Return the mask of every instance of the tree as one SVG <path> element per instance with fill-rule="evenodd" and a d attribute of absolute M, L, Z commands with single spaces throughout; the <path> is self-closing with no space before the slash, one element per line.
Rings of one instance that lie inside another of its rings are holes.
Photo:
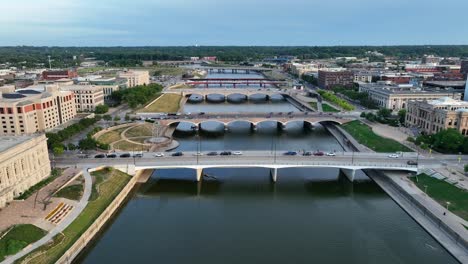
<path fill-rule="evenodd" d="M 464 165 L 464 171 L 465 173 L 468 172 L 468 164 Z"/>
<path fill-rule="evenodd" d="M 115 116 L 114 119 L 114 121 L 120 121 L 120 117 L 119 116 Z"/>
<path fill-rule="evenodd" d="M 450 128 L 449 129 L 443 130 L 439 132 L 434 135 L 434 148 L 442 152 L 447 153 L 457 153 L 462 149 L 464 141 L 464 137 L 456 129 Z"/>
<path fill-rule="evenodd" d="M 90 150 L 95 149 L 97 145 L 96 141 L 92 138 L 90 137 L 86 137 L 88 138 L 82 139 L 79 143 L 79 148 L 82 150 Z"/>
<path fill-rule="evenodd" d="M 67 146 L 68 150 L 75 150 L 76 148 L 76 147 L 73 143 L 69 143 Z"/>
<path fill-rule="evenodd" d="M 53 151 L 54 155 L 59 156 L 63 154 L 64 153 L 64 149 L 63 146 L 55 146 L 54 148 L 53 146 Z"/>
<path fill-rule="evenodd" d="M 386 108 L 382 108 L 377 112 L 377 116 L 380 118 L 385 119 L 391 116 L 391 114 L 392 110 Z"/>
<path fill-rule="evenodd" d="M 399 120 L 401 124 L 404 124 L 405 123 L 406 115 L 406 111 L 407 113 L 406 109 L 402 109 L 398 111 Z"/>
<path fill-rule="evenodd" d="M 96 106 L 94 113 L 95 111 L 95 114 L 104 114 L 108 112 L 109 108 L 109 106 L 104 104 L 102 105 L 100 105 Z"/>
<path fill-rule="evenodd" d="M 110 115 L 107 114 L 103 116 L 103 119 L 107 121 L 113 120 L 112 119 L 111 115 Z"/>
<path fill-rule="evenodd" d="M 129 121 L 130 120 L 130 116 L 128 115 L 129 114 L 125 115 L 125 121 Z"/>

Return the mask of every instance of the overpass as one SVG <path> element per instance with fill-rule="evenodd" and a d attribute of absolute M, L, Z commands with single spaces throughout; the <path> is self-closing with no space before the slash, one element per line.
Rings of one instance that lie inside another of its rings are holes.
<path fill-rule="evenodd" d="M 184 153 L 184 156 L 174 157 L 168 153 L 167 156 L 155 158 L 151 153 L 144 153 L 143 158 L 116 158 L 98 159 L 90 158 L 86 159 L 72 158 L 59 158 L 54 161 L 58 166 L 89 166 L 87 167 L 111 166 L 132 174 L 139 170 L 156 169 L 192 169 L 196 171 L 196 181 L 201 181 L 203 177 L 203 170 L 211 168 L 265 168 L 270 169 L 271 181 L 276 182 L 278 178 L 278 170 L 289 168 L 336 168 L 341 170 L 350 181 L 354 181 L 356 170 L 368 169 L 385 170 L 400 170 L 417 173 L 418 169 L 438 166 L 434 159 L 430 158 L 419 157 L 416 153 L 405 153 L 399 158 L 388 158 L 389 153 L 369 153 L 357 152 L 351 153 L 347 152 L 341 153 L 336 153 L 336 156 L 288 156 L 271 151 L 251 151 L 245 152 L 241 155 L 223 156 L 198 156 L 193 152 Z M 420 165 L 408 165 L 408 161 L 417 161 Z"/>

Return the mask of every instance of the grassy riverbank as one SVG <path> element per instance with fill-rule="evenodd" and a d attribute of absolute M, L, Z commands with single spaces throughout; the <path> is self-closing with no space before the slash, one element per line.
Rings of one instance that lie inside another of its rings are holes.
<path fill-rule="evenodd" d="M 423 191 L 424 191 L 427 185 L 427 194 L 441 205 L 441 206 L 446 207 L 448 202 L 450 203 L 448 209 L 453 213 L 468 221 L 468 192 L 461 189 L 447 182 L 429 176 L 425 174 L 421 174 L 416 177 L 409 178 Z"/>
<path fill-rule="evenodd" d="M 6 256 L 15 254 L 30 244 L 35 242 L 42 238 L 47 232 L 33 225 L 27 224 L 17 225 L 6 231 L 7 232 L 0 240 L 0 262 L 4 260 Z M 0 237 L 3 235 L 1 233 Z"/>
<path fill-rule="evenodd" d="M 323 102 L 322 107 L 323 112 L 340 112 L 340 111 L 333 107 L 328 104 L 324 103 Z"/>
<path fill-rule="evenodd" d="M 178 111 L 180 106 L 181 95 L 179 94 L 163 94 L 163 95 L 150 105 L 140 110 L 140 111 L 145 112 L 170 113 L 173 113 Z"/>
<path fill-rule="evenodd" d="M 341 126 L 348 132 L 348 133 L 360 143 L 377 152 L 396 152 L 400 151 L 405 152 L 412 152 L 412 150 L 396 141 L 392 139 L 382 137 L 374 133 L 370 127 L 364 124 L 359 121 L 352 121 Z"/>
<path fill-rule="evenodd" d="M 19 261 L 21 263 L 54 263 L 60 258 L 100 215 L 104 211 L 130 180 L 131 176 L 114 169 L 105 169 L 103 170 L 91 173 L 94 179 L 92 192 L 89 203 L 79 216 L 60 234 L 53 238 L 51 242 L 37 249 L 30 254 L 26 256 Z"/>

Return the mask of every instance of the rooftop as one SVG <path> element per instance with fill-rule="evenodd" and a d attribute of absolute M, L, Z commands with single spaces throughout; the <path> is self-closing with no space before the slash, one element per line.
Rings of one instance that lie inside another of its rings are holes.
<path fill-rule="evenodd" d="M 4 136 L 0 137 L 0 152 L 3 152 L 15 146 L 23 143 L 36 137 L 37 136 Z"/>
<path fill-rule="evenodd" d="M 429 102 L 427 103 L 435 106 L 463 106 L 468 107 L 468 102 L 453 99 L 449 97 L 441 97 L 441 98 L 434 100 L 427 101 Z"/>

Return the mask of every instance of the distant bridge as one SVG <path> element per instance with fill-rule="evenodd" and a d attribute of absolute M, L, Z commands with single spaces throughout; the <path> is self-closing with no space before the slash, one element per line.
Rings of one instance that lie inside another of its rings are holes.
<path fill-rule="evenodd" d="M 280 86 L 288 83 L 284 81 L 275 81 L 264 79 L 192 79 L 194 80 L 189 80 L 184 83 L 187 85 L 192 85 L 194 86 L 199 85 L 203 85 L 206 89 L 215 85 L 221 87 L 228 85 L 230 85 L 234 88 L 241 86 L 253 86 L 257 85 L 261 87 L 274 86 Z"/>
<path fill-rule="evenodd" d="M 235 67 L 226 67 L 206 66 L 201 66 L 199 67 L 193 67 L 196 69 L 201 70 L 205 70 L 211 73 L 215 72 L 220 73 L 233 73 L 231 74 L 242 73 L 249 74 L 252 72 L 263 72 L 275 70 L 271 68 L 253 67 L 241 67 L 243 66 Z"/>

